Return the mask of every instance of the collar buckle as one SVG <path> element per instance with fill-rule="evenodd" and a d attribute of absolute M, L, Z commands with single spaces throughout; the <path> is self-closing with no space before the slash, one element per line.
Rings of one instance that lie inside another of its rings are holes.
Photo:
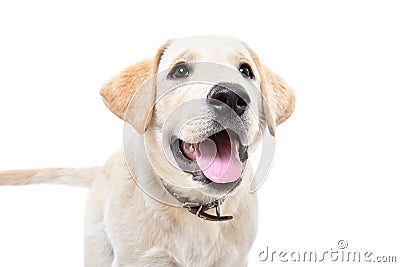
<path fill-rule="evenodd" d="M 188 211 L 202 219 L 210 221 L 225 221 L 232 220 L 233 216 L 230 215 L 226 216 L 221 216 L 220 213 L 220 205 L 222 204 L 223 200 L 224 199 L 219 199 L 212 202 L 205 204 L 196 203 L 190 202 L 183 202 L 182 207 L 187 209 Z M 217 216 L 204 212 L 212 208 L 216 208 L 216 212 Z"/>

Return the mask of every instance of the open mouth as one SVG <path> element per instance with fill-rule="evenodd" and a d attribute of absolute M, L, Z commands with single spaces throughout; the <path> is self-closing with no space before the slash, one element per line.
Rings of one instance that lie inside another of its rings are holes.
<path fill-rule="evenodd" d="M 189 143 L 175 137 L 171 143 L 171 149 L 177 163 L 182 170 L 192 174 L 194 180 L 207 184 L 213 183 L 226 185 L 239 183 L 248 157 L 247 150 L 247 146 L 242 145 L 237 134 L 230 130 L 223 130 L 212 135 L 197 143 Z"/>

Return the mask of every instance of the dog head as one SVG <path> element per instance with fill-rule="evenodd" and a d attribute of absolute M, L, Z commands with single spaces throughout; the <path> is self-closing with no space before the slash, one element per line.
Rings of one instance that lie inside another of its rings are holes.
<path fill-rule="evenodd" d="M 261 63 L 253 51 L 241 41 L 227 37 L 211 36 L 200 36 L 169 41 L 160 48 L 155 58 L 142 61 L 127 68 L 104 85 L 101 91 L 105 104 L 112 112 L 132 126 L 143 138 L 147 157 L 158 177 L 165 183 L 176 186 L 180 194 L 205 201 L 230 193 L 241 183 L 246 183 L 246 165 L 249 153 L 253 152 L 264 134 L 275 136 L 275 126 L 286 120 L 294 110 L 295 97 L 292 91 L 280 78 Z"/>

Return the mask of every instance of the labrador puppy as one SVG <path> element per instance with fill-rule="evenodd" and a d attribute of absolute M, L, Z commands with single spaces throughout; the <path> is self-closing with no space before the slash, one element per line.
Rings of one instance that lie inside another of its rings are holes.
<path fill-rule="evenodd" d="M 257 166 L 252 165 L 252 155 L 265 136 L 273 138 L 275 134 L 275 127 L 287 119 L 294 110 L 295 98 L 294 94 L 284 81 L 261 63 L 256 55 L 245 43 L 232 38 L 217 36 L 200 36 L 167 41 L 158 51 L 155 57 L 137 63 L 123 70 L 104 85 L 100 93 L 106 106 L 117 116 L 125 121 L 123 146 L 101 167 L 78 169 L 65 168 L 6 171 L 0 172 L 0 185 L 23 185 L 43 183 L 66 184 L 90 188 L 85 219 L 85 267 L 114 266 L 246 266 L 248 253 L 255 238 L 257 229 L 257 198 L 255 193 L 250 194 L 249 189 Z"/>

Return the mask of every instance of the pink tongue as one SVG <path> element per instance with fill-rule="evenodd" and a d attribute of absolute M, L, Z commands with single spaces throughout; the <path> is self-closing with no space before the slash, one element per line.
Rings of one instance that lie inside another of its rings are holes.
<path fill-rule="evenodd" d="M 198 146 L 194 154 L 198 165 L 206 177 L 212 181 L 218 183 L 226 183 L 233 182 L 239 179 L 241 175 L 243 164 L 239 159 L 238 151 L 239 147 L 238 141 L 230 138 L 228 134 L 220 134 L 215 139 L 215 141 L 207 139 L 198 144 Z M 231 145 L 233 150 L 231 154 Z"/>

